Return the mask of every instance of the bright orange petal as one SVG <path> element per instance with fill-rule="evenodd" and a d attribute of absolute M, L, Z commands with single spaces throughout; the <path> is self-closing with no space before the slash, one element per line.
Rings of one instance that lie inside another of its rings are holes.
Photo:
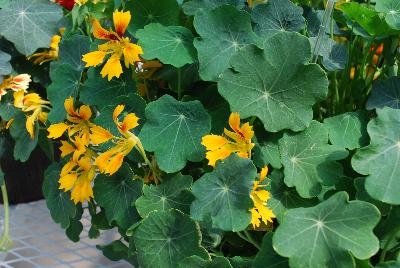
<path fill-rule="evenodd" d="M 119 78 L 123 71 L 122 70 L 122 66 L 118 57 L 113 57 L 113 56 L 109 58 L 104 66 L 101 71 L 101 74 L 103 78 L 106 76 L 108 76 L 108 81 L 109 81 L 114 77 L 115 77 Z"/>
<path fill-rule="evenodd" d="M 111 158 L 111 159 L 107 165 L 106 168 L 106 173 L 110 174 L 108 175 L 113 175 L 114 173 L 118 171 L 121 166 L 123 162 L 124 156 L 122 153 L 118 153 L 118 154 Z"/>
<path fill-rule="evenodd" d="M 138 124 L 139 118 L 133 113 L 129 113 L 124 119 L 122 125 L 122 131 L 128 131 L 134 128 L 140 124 Z"/>
<path fill-rule="evenodd" d="M 124 105 L 120 105 L 116 106 L 116 107 L 113 112 L 113 118 L 114 122 L 117 122 L 118 116 L 121 114 L 125 107 Z"/>
<path fill-rule="evenodd" d="M 125 12 L 116 10 L 116 11 L 113 12 L 113 20 L 115 28 L 116 33 L 121 37 L 122 37 L 126 30 L 126 29 L 128 26 L 131 19 L 131 16 L 130 11 Z"/>
<path fill-rule="evenodd" d="M 260 182 L 264 180 L 266 177 L 268 173 L 268 166 L 266 166 L 263 168 L 262 169 L 260 173 L 260 180 L 259 180 Z"/>
<path fill-rule="evenodd" d="M 47 137 L 49 138 L 56 139 L 62 136 L 64 132 L 68 129 L 69 126 L 67 124 L 63 123 L 57 123 L 59 124 L 54 124 L 50 126 L 47 130 L 49 133 Z"/>
<path fill-rule="evenodd" d="M 238 132 L 238 131 L 240 127 L 240 115 L 238 113 L 234 112 L 233 114 L 232 112 L 229 118 L 229 124 L 232 130 L 236 131 L 234 132 Z"/>
<path fill-rule="evenodd" d="M 219 150 L 210 151 L 206 153 L 206 157 L 209 161 L 208 165 L 215 167 L 215 165 L 218 160 L 222 160 L 228 157 L 232 152 L 228 150 L 224 149 L 217 149 Z"/>
<path fill-rule="evenodd" d="M 128 68 L 128 67 L 136 62 L 141 61 L 141 59 L 139 55 L 143 54 L 143 51 L 141 47 L 135 44 L 129 43 L 129 45 L 125 47 L 123 51 L 124 59 L 125 66 Z"/>
<path fill-rule="evenodd" d="M 86 105 L 82 105 L 79 109 L 78 113 L 80 118 L 84 119 L 85 120 L 89 120 L 91 118 L 92 114 L 90 107 Z"/>
<path fill-rule="evenodd" d="M 104 39 L 108 40 L 109 39 L 113 36 L 111 32 L 106 30 L 102 27 L 97 19 L 93 19 L 92 23 L 93 29 L 93 36 L 99 39 Z"/>
<path fill-rule="evenodd" d="M 108 141 L 114 137 L 109 131 L 99 126 L 96 125 L 91 128 L 91 133 L 90 138 L 92 143 L 96 145 L 104 143 Z"/>
<path fill-rule="evenodd" d="M 99 155 L 95 160 L 95 164 L 99 169 L 101 173 L 104 173 L 106 168 L 107 163 L 110 158 L 113 154 L 114 153 L 112 149 L 111 149 Z"/>
<path fill-rule="evenodd" d="M 104 61 L 104 57 L 106 56 L 106 52 L 102 51 L 94 51 L 86 54 L 82 56 L 82 61 L 86 62 L 85 68 L 86 67 L 92 67 L 96 66 L 100 64 Z"/>
<path fill-rule="evenodd" d="M 254 135 L 254 131 L 252 129 L 252 125 L 251 127 L 249 123 L 245 123 L 245 125 L 244 123 L 240 129 L 240 131 L 242 135 L 245 139 L 250 140 L 252 139 Z"/>
<path fill-rule="evenodd" d="M 64 103 L 64 106 L 66 111 L 69 115 L 73 116 L 77 113 L 75 113 L 74 104 L 74 99 L 71 95 L 71 97 L 67 98 Z"/>

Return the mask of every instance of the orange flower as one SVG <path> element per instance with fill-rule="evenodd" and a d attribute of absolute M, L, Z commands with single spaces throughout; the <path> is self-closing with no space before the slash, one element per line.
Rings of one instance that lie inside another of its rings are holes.
<path fill-rule="evenodd" d="M 31 76 L 27 74 L 20 74 L 16 76 L 10 76 L 4 79 L 0 85 L 0 100 L 1 102 L 1 97 L 8 93 L 7 89 L 8 90 L 19 91 L 21 90 L 25 92 L 28 88 L 31 81 Z"/>
<path fill-rule="evenodd" d="M 115 31 L 103 29 L 98 20 L 94 19 L 92 24 L 93 26 L 93 35 L 98 39 L 107 40 L 109 41 L 98 46 L 98 50 L 85 54 L 82 59 L 86 63 L 86 67 L 96 66 L 102 63 L 107 55 L 110 55 L 102 69 L 101 72 L 102 77 L 108 76 L 109 81 L 114 77 L 119 78 L 123 71 L 121 63 L 121 58 L 123 58 L 126 69 L 131 65 L 140 60 L 139 54 L 143 54 L 142 48 L 135 44 L 131 43 L 131 41 L 128 37 L 124 37 L 125 32 L 131 19 L 131 15 L 129 11 L 125 12 L 119 11 L 118 10 L 113 12 L 113 19 Z"/>
<path fill-rule="evenodd" d="M 217 160 L 221 160 L 226 158 L 232 154 L 232 153 L 236 153 L 240 156 L 244 158 L 250 158 L 251 154 L 251 150 L 255 144 L 250 141 L 254 135 L 252 128 L 248 122 L 240 126 L 240 117 L 238 113 L 232 113 L 229 118 L 229 124 L 233 132 L 226 129 L 224 129 L 224 135 L 207 135 L 202 138 L 202 143 L 207 149 L 206 157 L 209 161 L 209 165 L 214 167 Z"/>
<path fill-rule="evenodd" d="M 32 60 L 30 59 L 35 58 L 33 62 L 34 64 L 38 64 L 40 65 L 46 62 L 52 61 L 58 59 L 59 51 L 59 44 L 61 40 L 61 36 L 65 29 L 66 28 L 60 28 L 59 33 L 60 31 L 60 35 L 54 35 L 51 40 L 50 46 L 48 50 L 41 52 L 35 53 L 28 57 L 28 60 Z"/>

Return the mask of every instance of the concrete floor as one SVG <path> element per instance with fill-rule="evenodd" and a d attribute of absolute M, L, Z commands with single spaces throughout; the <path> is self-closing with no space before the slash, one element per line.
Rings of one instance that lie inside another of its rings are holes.
<path fill-rule="evenodd" d="M 84 229 L 80 237 L 80 242 L 76 243 L 69 240 L 66 236 L 63 229 L 52 221 L 44 200 L 23 204 L 12 207 L 10 214 L 11 218 L 11 236 L 15 246 L 5 254 L 0 252 L 0 268 L 36 268 L 40 267 L 63 268 L 71 267 L 76 268 L 103 268 L 107 267 L 112 268 L 126 268 L 131 266 L 123 261 L 117 262 L 113 262 L 104 257 L 100 251 L 95 248 L 96 244 L 106 244 L 119 237 L 114 230 L 103 232 L 99 239 L 92 240 L 88 238 L 88 235 L 90 219 L 86 211 L 83 216 L 82 221 Z M 0 205 L 0 226 L 2 226 L 3 209 Z"/>

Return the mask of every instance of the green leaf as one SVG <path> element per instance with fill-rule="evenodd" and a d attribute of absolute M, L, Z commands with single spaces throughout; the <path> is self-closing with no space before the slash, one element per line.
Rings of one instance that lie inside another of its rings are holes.
<path fill-rule="evenodd" d="M 259 39 L 252 30 L 250 15 L 247 12 L 238 10 L 231 5 L 221 6 L 211 11 L 203 10 L 197 12 L 194 21 L 194 27 L 201 38 L 195 40 L 194 44 L 198 52 L 198 56 L 200 65 L 200 76 L 203 80 L 210 81 L 217 81 L 220 74 L 229 67 L 229 61 L 234 53 L 250 44 L 255 44 L 259 43 Z"/>
<path fill-rule="evenodd" d="M 286 185 L 290 187 L 295 186 L 298 193 L 304 198 L 316 197 L 322 190 L 321 184 L 326 185 L 334 185 L 342 175 L 343 168 L 336 160 L 345 159 L 349 153 L 346 150 L 336 146 L 328 144 L 328 132 L 322 124 L 316 121 L 312 121 L 311 125 L 304 132 L 298 133 L 285 133 L 283 137 L 279 142 L 282 163 L 284 167 L 284 172 L 285 176 L 284 180 Z"/>
<path fill-rule="evenodd" d="M 236 257 L 229 258 L 231 264 L 233 268 L 252 268 L 252 265 L 253 259 L 248 257 L 234 256 Z"/>
<path fill-rule="evenodd" d="M 140 138 L 144 146 L 147 151 L 154 152 L 160 169 L 168 173 L 176 172 L 184 168 L 187 160 L 194 162 L 201 161 L 204 157 L 204 148 L 201 144 L 201 138 L 210 131 L 211 125 L 210 117 L 199 101 L 181 102 L 168 95 L 165 95 L 157 100 L 148 104 L 146 108 L 146 117 L 147 121 L 143 127 L 140 134 Z M 162 142 L 159 141 L 162 137 Z"/>
<path fill-rule="evenodd" d="M 390 205 L 374 199 L 369 195 L 365 189 L 365 178 L 363 177 L 359 177 L 354 180 L 354 184 L 357 191 L 355 197 L 356 199 L 374 204 L 380 211 L 383 216 L 387 215 L 392 207 Z"/>
<path fill-rule="evenodd" d="M 101 77 L 100 72 L 100 68 L 90 68 L 87 73 L 88 77 L 80 90 L 80 101 L 86 104 L 92 105 L 96 105 L 99 107 L 103 107 L 107 105 L 116 105 L 120 104 L 115 101 L 116 98 L 122 95 L 126 95 L 130 94 L 135 93 L 136 84 L 131 78 L 131 74 L 129 71 L 125 71 L 120 78 L 109 81 Z"/>
<path fill-rule="evenodd" d="M 34 136 L 33 140 L 27 131 L 26 126 L 26 115 L 22 111 L 18 111 L 14 116 L 14 120 L 9 129 L 10 133 L 13 138 L 15 142 L 13 155 L 15 160 L 18 160 L 22 162 L 26 162 L 29 158 L 32 152 L 36 147 L 38 143 L 39 126 L 36 122 L 34 129 Z"/>
<path fill-rule="evenodd" d="M 374 267 L 377 268 L 396 268 L 400 267 L 400 262 L 396 261 L 388 261 L 390 262 L 380 263 L 376 266 Z"/>
<path fill-rule="evenodd" d="M 400 30 L 400 2 L 397 0 L 377 0 L 376 3 L 375 7 L 376 11 L 381 12 L 385 14 L 385 19 L 388 25 L 392 28 L 398 30 Z"/>
<path fill-rule="evenodd" d="M 390 107 L 396 109 L 400 109 L 400 78 L 396 77 L 392 77 L 386 80 L 379 80 L 374 82 L 372 89 L 371 94 L 367 102 L 366 107 L 369 110 L 386 107 Z"/>
<path fill-rule="evenodd" d="M 257 175 L 256 170 L 251 160 L 242 158 L 234 154 L 228 158 L 218 162 L 216 168 L 211 172 L 205 174 L 193 184 L 192 191 L 195 199 L 191 206 L 191 214 L 192 218 L 198 221 L 204 221 L 211 218 L 214 227 L 222 230 L 235 232 L 243 230 L 248 226 L 251 220 L 251 214 L 249 211 L 253 206 L 253 202 L 250 197 L 254 182 Z"/>
<path fill-rule="evenodd" d="M 192 256 L 186 258 L 179 262 L 179 268 L 232 268 L 231 264 L 230 263 L 227 258 L 221 257 L 216 257 L 211 260 L 206 260 L 198 256 Z"/>
<path fill-rule="evenodd" d="M 400 129 L 400 110 L 385 107 L 377 110 L 378 117 L 370 121 L 367 127 L 371 142 L 369 146 L 359 149 L 353 157 L 351 162 L 354 170 L 363 175 L 368 175 L 365 184 L 365 188 L 372 198 L 391 204 L 400 204 L 400 195 L 398 194 L 400 190 L 400 132 L 396 130 Z"/>
<path fill-rule="evenodd" d="M 146 25 L 155 22 L 167 26 L 179 25 L 180 19 L 180 8 L 176 0 L 165 0 L 161 1 L 157 0 L 139 0 L 135 1 L 128 1 L 124 7 L 131 12 L 133 18 L 128 28 L 129 32 L 135 34 L 138 29 L 142 29 Z"/>
<path fill-rule="evenodd" d="M 379 212 L 376 207 L 366 202 L 360 201 L 348 201 L 348 196 L 346 192 L 338 192 L 327 200 L 314 207 L 293 209 L 288 212 L 283 223 L 278 226 L 273 238 L 273 245 L 275 250 L 281 255 L 289 258 L 290 267 L 296 268 L 299 267 L 317 268 L 326 267 L 355 267 L 354 262 L 350 254 L 360 259 L 367 259 L 376 254 L 379 248 L 379 241 L 372 231 L 380 218 Z"/>
<path fill-rule="evenodd" d="M 256 116 L 263 122 L 265 130 L 275 132 L 285 129 L 296 131 L 302 130 L 310 125 L 313 115 L 312 106 L 326 97 L 328 90 L 328 80 L 323 70 L 317 64 L 308 64 L 311 54 L 310 44 L 307 38 L 296 33 L 281 32 L 275 35 L 265 41 L 263 50 L 254 46 L 250 46 L 241 50 L 232 57 L 231 64 L 233 68 L 223 73 L 218 84 L 220 94 L 229 102 L 232 111 L 238 112 L 242 118 Z"/>
<path fill-rule="evenodd" d="M 117 261 L 128 258 L 128 254 L 129 248 L 123 243 L 119 240 L 116 240 L 106 245 L 96 245 L 96 248 L 102 251 L 103 255 L 107 257 L 109 259 L 113 261 Z"/>
<path fill-rule="evenodd" d="M 154 75 L 155 79 L 160 79 L 168 81 L 169 87 L 172 91 L 177 92 L 184 92 L 188 90 L 192 87 L 194 83 L 200 80 L 198 72 L 199 67 L 198 64 L 190 64 L 184 66 L 180 68 L 176 68 L 170 65 L 166 65 L 155 74 Z"/>
<path fill-rule="evenodd" d="M 143 49 L 144 53 L 143 58 L 149 60 L 158 59 L 165 64 L 170 64 L 176 67 L 181 67 L 187 64 L 190 64 L 196 61 L 196 51 L 193 45 L 193 35 L 191 31 L 184 27 L 178 26 L 171 26 L 167 27 L 157 23 L 152 23 L 145 26 L 143 30 L 137 31 L 136 36 L 139 40 L 139 44 Z"/>
<path fill-rule="evenodd" d="M 269 164 L 273 167 L 279 169 L 283 166 L 281 164 L 280 155 L 278 141 L 278 136 L 270 136 L 270 140 L 266 142 L 260 142 L 262 143 L 257 142 L 254 148 L 254 152 L 253 159 L 255 163 L 259 168 L 263 168 L 265 166 Z"/>
<path fill-rule="evenodd" d="M 288 259 L 285 258 L 277 254 L 274 249 L 272 245 L 272 238 L 273 234 L 274 233 L 270 232 L 263 236 L 262 246 L 260 250 L 257 254 L 254 260 L 252 268 L 287 268 L 289 267 L 288 263 Z"/>
<path fill-rule="evenodd" d="M 82 60 L 82 56 L 90 51 L 90 38 L 86 36 L 78 35 L 73 35 L 67 38 L 63 37 L 61 40 L 59 47 L 59 56 L 57 60 L 51 63 L 51 67 L 52 71 L 58 67 L 64 64 L 68 64 L 76 70 L 82 72 L 85 68 L 85 64 Z"/>
<path fill-rule="evenodd" d="M 75 242 L 75 243 L 80 241 L 80 235 L 83 230 L 83 225 L 80 220 L 82 218 L 83 210 L 81 206 L 75 208 L 77 208 L 77 209 L 75 217 L 74 217 L 70 220 L 70 224 L 68 228 L 65 231 L 66 235 L 71 241 Z"/>
<path fill-rule="evenodd" d="M 176 210 L 165 211 L 151 212 L 134 231 L 133 239 L 136 247 L 140 266 L 146 268 L 154 267 L 173 268 L 177 267 L 179 261 L 187 257 L 194 255 L 209 259 L 207 251 L 200 246 L 201 238 L 201 234 L 197 223 L 190 219 L 190 217 Z"/>
<path fill-rule="evenodd" d="M 305 20 L 302 15 L 304 10 L 300 7 L 294 4 L 289 0 L 269 0 L 266 4 L 262 4 L 258 5 L 253 9 L 252 14 L 252 19 L 255 24 L 255 32 L 263 38 L 270 37 L 275 34 L 279 32 L 284 31 L 297 32 L 301 30 L 305 27 Z"/>
<path fill-rule="evenodd" d="M 244 1 L 240 0 L 192 0 L 184 3 L 182 7 L 185 14 L 189 16 L 195 15 L 197 11 L 208 10 L 212 10 L 220 6 L 225 5 L 231 5 L 236 7 L 240 9 L 244 7 Z"/>
<path fill-rule="evenodd" d="M 62 18 L 63 14 L 61 7 L 56 4 L 46 0 L 14 0 L 6 7 L 0 10 L 0 35 L 4 36 L 7 40 L 13 42 L 18 51 L 26 56 L 30 55 L 39 48 L 45 47 L 49 47 L 52 36 L 58 32 L 57 26 L 57 22 Z"/>
<path fill-rule="evenodd" d="M 1 76 L 10 74 L 12 70 L 12 67 L 10 63 L 11 57 L 10 55 L 0 50 L 0 83 L 1 83 L 3 78 Z"/>
<path fill-rule="evenodd" d="M 75 68 L 68 64 L 62 64 L 50 74 L 52 82 L 47 89 L 47 95 L 48 99 L 51 103 L 53 108 L 50 112 L 48 118 L 51 123 L 56 123 L 61 121 L 65 118 L 66 112 L 64 106 L 65 100 L 71 96 L 73 97 L 77 97 L 82 73 L 79 71 L 75 70 Z"/>
<path fill-rule="evenodd" d="M 366 113 L 362 111 L 356 112 L 349 112 L 332 117 L 324 119 L 324 125 L 327 129 L 329 134 L 329 138 L 332 144 L 339 147 L 344 148 L 351 150 L 365 146 L 368 144 L 368 136 L 367 129 L 368 118 Z"/>
<path fill-rule="evenodd" d="M 319 56 L 322 56 L 322 64 L 328 71 L 332 71 L 341 70 L 345 68 L 348 60 L 348 51 L 346 46 L 342 44 L 337 43 L 326 35 L 325 34 L 322 38 L 319 51 L 317 52 Z M 318 38 L 319 37 L 310 37 L 310 41 L 312 50 L 313 52 Z"/>
<path fill-rule="evenodd" d="M 179 173 L 175 174 L 170 174 L 164 177 L 161 184 L 157 185 L 144 185 L 143 192 L 143 196 L 137 199 L 135 205 L 141 217 L 144 218 L 152 211 L 165 211 L 173 208 L 189 214 L 190 210 L 190 205 L 193 200 L 193 196 L 189 190 L 193 181 L 191 176 L 184 176 Z"/>
<path fill-rule="evenodd" d="M 8 121 L 13 118 L 18 111 L 18 110 L 13 104 L 13 96 L 12 92 L 8 92 L 5 96 L 2 96 L 2 100 L 0 103 L 0 116 L 3 120 Z"/>
<path fill-rule="evenodd" d="M 351 20 L 356 22 L 369 34 L 375 36 L 375 35 L 379 36 L 397 33 L 391 29 L 386 22 L 384 18 L 380 16 L 379 12 L 376 11 L 360 4 L 355 2 L 349 2 L 347 3 L 343 3 L 335 7 L 340 10 Z"/>
<path fill-rule="evenodd" d="M 134 202 L 138 199 L 141 194 L 143 184 L 141 180 L 134 180 L 132 171 L 126 162 L 114 176 L 108 176 L 101 174 L 96 177 L 93 190 L 96 202 L 105 209 L 106 215 L 109 222 L 115 221 L 122 229 L 126 229 L 139 220 L 139 216 L 134 206 Z"/>
<path fill-rule="evenodd" d="M 44 180 L 42 188 L 46 203 L 49 210 L 52 218 L 56 223 L 60 224 L 63 229 L 69 228 L 71 218 L 75 217 L 76 211 L 76 207 L 72 201 L 71 202 L 70 192 L 65 192 L 59 189 L 59 185 L 58 181 L 60 176 L 61 166 L 57 163 L 52 163 L 46 170 L 44 176 Z"/>
<path fill-rule="evenodd" d="M 310 207 L 318 204 L 318 198 L 305 199 L 301 198 L 297 192 L 295 188 L 290 188 L 285 185 L 283 180 L 283 176 L 282 172 L 278 170 L 275 170 L 269 175 L 270 183 L 267 189 L 271 193 L 271 198 L 269 199 L 267 205 L 272 210 L 280 223 L 284 218 L 286 213 L 291 209 L 301 207 Z"/>

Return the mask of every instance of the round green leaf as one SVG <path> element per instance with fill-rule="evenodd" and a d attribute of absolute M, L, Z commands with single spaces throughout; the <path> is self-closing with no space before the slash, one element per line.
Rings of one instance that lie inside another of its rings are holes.
<path fill-rule="evenodd" d="M 257 254 L 254 260 L 252 267 L 255 268 L 289 268 L 288 261 L 289 260 L 277 254 L 274 249 L 272 245 L 272 238 L 273 234 L 274 233 L 270 232 L 263 236 L 262 246 L 260 250 Z"/>
<path fill-rule="evenodd" d="M 332 144 L 342 148 L 346 148 L 350 150 L 362 147 L 368 144 L 367 124 L 368 120 L 366 112 L 358 111 L 360 112 L 349 112 L 332 117 L 324 119 L 324 125 L 327 129 L 329 134 L 329 138 Z"/>
<path fill-rule="evenodd" d="M 151 212 L 134 231 L 133 238 L 137 251 L 140 266 L 146 268 L 158 267 L 169 268 L 176 268 L 179 261 L 187 257 L 194 255 L 209 259 L 208 253 L 204 248 L 200 246 L 201 240 L 201 235 L 198 224 L 192 220 L 188 216 L 177 210 L 164 211 Z"/>
<path fill-rule="evenodd" d="M 170 26 L 166 27 L 158 23 L 151 23 L 153 24 L 146 25 L 143 30 L 137 31 L 136 36 L 139 40 L 139 44 L 143 49 L 144 53 L 143 58 L 149 60 L 158 58 L 163 64 L 170 64 L 176 67 L 181 67 L 187 64 L 190 64 L 196 61 L 196 51 L 193 45 L 193 34 L 187 28 L 179 26 Z"/>
<path fill-rule="evenodd" d="M 345 159 L 349 153 L 346 150 L 336 146 L 328 144 L 328 133 L 322 124 L 316 121 L 312 121 L 310 127 L 300 133 L 285 133 L 283 137 L 279 142 L 282 163 L 284 167 L 284 172 L 285 176 L 284 180 L 286 185 L 290 187 L 295 186 L 298 193 L 304 198 L 316 197 L 321 192 L 322 188 L 321 184 L 328 185 L 334 185 L 342 176 L 343 167 L 335 160 Z"/>
<path fill-rule="evenodd" d="M 39 124 L 35 122 L 34 131 L 34 136 L 33 140 L 27 131 L 26 127 L 26 123 L 27 117 L 23 112 L 18 110 L 14 115 L 14 120 L 9 129 L 10 133 L 13 138 L 15 142 L 13 155 L 15 160 L 20 160 L 18 161 L 24 162 L 28 160 L 32 152 L 36 147 L 38 143 L 39 128 Z"/>
<path fill-rule="evenodd" d="M 0 34 L 13 43 L 19 52 L 25 55 L 30 55 L 39 48 L 45 47 L 49 47 L 52 36 L 58 32 L 57 26 L 57 22 L 62 18 L 63 14 L 61 7 L 56 4 L 46 0 L 14 0 L 6 7 L 0 10 Z"/>
<path fill-rule="evenodd" d="M 146 122 L 141 131 L 140 138 L 146 150 L 154 152 L 160 169 L 168 173 L 176 172 L 184 168 L 187 160 L 195 162 L 200 161 L 204 158 L 204 148 L 201 144 L 201 138 L 209 132 L 211 127 L 210 117 L 199 101 L 181 102 L 168 95 L 165 95 L 157 100 L 148 104 L 146 108 Z"/>
<path fill-rule="evenodd" d="M 223 257 L 216 257 L 211 260 L 206 260 L 198 256 L 192 256 L 186 258 L 179 262 L 179 268 L 232 268 L 231 264 L 230 264 L 229 260 Z"/>
<path fill-rule="evenodd" d="M 278 136 L 272 136 L 271 134 L 269 141 L 260 143 L 256 142 L 254 149 L 253 159 L 255 164 L 258 166 L 256 167 L 262 168 L 266 165 L 270 164 L 273 167 L 279 169 L 282 167 L 280 157 L 280 155 L 278 143 Z"/>
<path fill-rule="evenodd" d="M 315 51 L 316 55 L 322 56 L 322 63 L 325 68 L 329 71 L 334 71 L 344 69 L 346 66 L 348 58 L 348 51 L 346 46 L 342 44 L 337 43 L 332 39 L 325 35 L 322 39 L 320 46 L 319 51 Z M 315 47 L 318 37 L 310 37 L 309 41 L 310 40 L 312 51 L 314 51 Z"/>
<path fill-rule="evenodd" d="M 44 176 L 44 180 L 42 188 L 46 203 L 49 210 L 52 218 L 55 222 L 60 224 L 62 228 L 66 229 L 70 224 L 71 218 L 75 217 L 76 211 L 76 207 L 72 201 L 71 202 L 70 192 L 65 192 L 59 189 L 59 185 L 58 181 L 60 176 L 61 166 L 57 163 L 52 163 L 46 170 Z"/>
<path fill-rule="evenodd" d="M 392 77 L 386 80 L 379 80 L 374 82 L 372 89 L 371 94 L 367 102 L 366 107 L 369 110 L 386 107 L 390 107 L 396 109 L 400 109 L 400 78 L 396 77 Z"/>
<path fill-rule="evenodd" d="M 315 268 L 332 267 L 342 268 L 343 267 L 355 267 L 354 262 L 350 254 L 360 259 L 367 259 L 376 254 L 379 248 L 379 241 L 372 231 L 380 218 L 379 212 L 375 206 L 366 202 L 360 201 L 348 201 L 348 196 L 346 192 L 338 192 L 327 200 L 314 207 L 308 208 L 300 208 L 289 210 L 283 222 L 277 229 L 273 238 L 273 245 L 275 250 L 281 255 L 289 258 L 290 267 L 296 268 L 301 267 Z"/>
<path fill-rule="evenodd" d="M 12 67 L 10 63 L 11 57 L 10 55 L 2 51 L 0 51 L 0 83 L 1 83 L 3 78 L 2 77 L 3 75 L 7 75 L 11 73 L 12 69 Z"/>
<path fill-rule="evenodd" d="M 75 68 L 68 64 L 62 64 L 55 69 L 50 75 L 52 82 L 47 89 L 47 95 L 48 99 L 51 103 L 53 108 L 50 112 L 48 118 L 51 123 L 56 123 L 61 121 L 65 118 L 66 112 L 64 106 L 65 100 L 71 96 L 76 98 L 80 85 L 81 75 L 82 75 L 81 71 L 77 71 Z"/>
<path fill-rule="evenodd" d="M 61 40 L 59 47 L 59 55 L 57 61 L 52 61 L 51 66 L 52 71 L 57 68 L 53 65 L 58 65 L 67 64 L 71 65 L 75 70 L 79 71 L 83 71 L 85 68 L 85 64 L 82 60 L 82 56 L 90 51 L 90 38 L 86 36 L 78 35 L 74 35 L 68 38 L 64 37 Z"/>
<path fill-rule="evenodd" d="M 308 64 L 311 54 L 310 44 L 307 38 L 296 33 L 281 32 L 265 41 L 263 50 L 253 46 L 249 46 L 241 50 L 232 57 L 231 64 L 233 68 L 223 73 L 218 84 L 220 94 L 229 102 L 232 111 L 237 111 L 244 119 L 255 115 L 262 121 L 267 131 L 276 132 L 287 128 L 297 132 L 309 126 L 313 116 L 312 106 L 326 97 L 328 90 L 328 80 L 323 70 L 317 64 Z"/>
<path fill-rule="evenodd" d="M 124 164 L 117 173 L 112 176 L 108 176 L 101 174 L 96 177 L 93 190 L 96 202 L 105 209 L 106 215 L 109 222 L 115 221 L 122 229 L 126 229 L 139 220 L 139 215 L 134 207 L 134 203 L 141 195 L 142 187 L 143 185 L 142 180 L 134 180 L 132 171 L 128 164 Z"/>
<path fill-rule="evenodd" d="M 283 180 L 283 176 L 282 172 L 278 170 L 275 170 L 268 176 L 271 182 L 270 183 L 268 189 L 272 197 L 268 201 L 268 207 L 273 211 L 277 218 L 281 223 L 286 213 L 289 209 L 301 207 L 309 207 L 318 204 L 318 198 L 305 199 L 301 198 L 297 192 L 295 188 L 290 188 L 285 185 Z"/>
<path fill-rule="evenodd" d="M 379 12 L 381 12 L 385 14 L 385 19 L 389 26 L 393 28 L 393 29 L 400 30 L 400 2 L 397 0 L 377 0 L 376 2 L 375 9 Z"/>
<path fill-rule="evenodd" d="M 256 25 L 255 26 L 255 32 L 262 37 L 269 37 L 279 32 L 284 31 L 298 32 L 305 27 L 305 20 L 302 15 L 303 13 L 303 9 L 293 3 L 289 0 L 270 0 L 265 4 L 257 5 L 252 12 L 252 19 Z"/>
<path fill-rule="evenodd" d="M 189 190 L 192 184 L 192 180 L 191 176 L 184 176 L 179 173 L 175 174 L 170 174 L 164 177 L 161 184 L 157 185 L 144 185 L 143 192 L 143 196 L 136 200 L 136 207 L 141 217 L 146 217 L 151 211 L 165 211 L 173 208 L 189 214 L 190 209 L 190 205 L 193 199 L 193 196 Z"/>
<path fill-rule="evenodd" d="M 131 72 L 127 70 L 122 74 L 120 78 L 109 81 L 101 77 L 99 68 L 90 68 L 87 73 L 88 77 L 80 90 L 80 101 L 86 104 L 92 105 L 96 105 L 99 107 L 103 107 L 107 105 L 116 104 L 121 104 L 114 101 L 119 96 L 131 94 L 136 92 L 136 86 L 135 81 L 131 79 Z"/>
<path fill-rule="evenodd" d="M 253 206 L 253 202 L 250 197 L 256 175 L 256 169 L 251 160 L 242 158 L 234 154 L 228 158 L 218 162 L 214 171 L 205 174 L 193 184 L 192 191 L 195 198 L 191 206 L 191 214 L 192 218 L 198 221 L 205 221 L 211 218 L 213 227 L 228 231 L 240 231 L 246 228 L 249 224 L 251 220 L 251 214 L 249 211 Z"/>
<path fill-rule="evenodd" d="M 354 180 L 354 185 L 357 191 L 355 197 L 356 199 L 374 204 L 380 211 L 381 215 L 385 216 L 388 215 L 389 211 L 391 210 L 391 206 L 390 205 L 374 199 L 369 195 L 365 189 L 365 177 L 359 177 Z"/>
<path fill-rule="evenodd" d="M 366 178 L 365 187 L 372 198 L 391 204 L 400 204 L 400 131 L 400 110 L 386 107 L 377 111 L 378 117 L 370 121 L 367 128 L 371 139 L 371 142 L 369 146 L 359 149 L 352 159 L 352 167 L 359 173 L 365 175 L 370 175 Z"/>
<path fill-rule="evenodd" d="M 206 10 L 198 11 L 194 19 L 194 27 L 201 38 L 195 40 L 194 44 L 198 52 L 198 56 L 200 65 L 200 76 L 203 80 L 210 81 L 216 81 L 221 73 L 229 67 L 229 60 L 235 52 L 249 44 L 255 44 L 259 43 L 259 39 L 252 30 L 250 15 L 246 12 L 237 10 L 234 6 L 226 5 L 209 11 Z"/>
<path fill-rule="evenodd" d="M 195 15 L 197 11 L 206 10 L 212 10 L 216 8 L 217 7 L 224 5 L 231 5 L 236 7 L 240 9 L 244 7 L 244 1 L 240 0 L 192 0 L 184 3 L 182 7 L 185 14 L 189 16 Z"/>
<path fill-rule="evenodd" d="M 144 26 L 153 22 L 162 24 L 163 26 L 179 25 L 180 17 L 180 8 L 176 0 L 165 0 L 161 1 L 157 0 L 138 0 L 134 1 L 127 1 L 125 8 L 130 11 L 132 15 L 132 19 L 129 25 L 128 29 L 133 35 L 138 29 L 142 29 Z"/>

